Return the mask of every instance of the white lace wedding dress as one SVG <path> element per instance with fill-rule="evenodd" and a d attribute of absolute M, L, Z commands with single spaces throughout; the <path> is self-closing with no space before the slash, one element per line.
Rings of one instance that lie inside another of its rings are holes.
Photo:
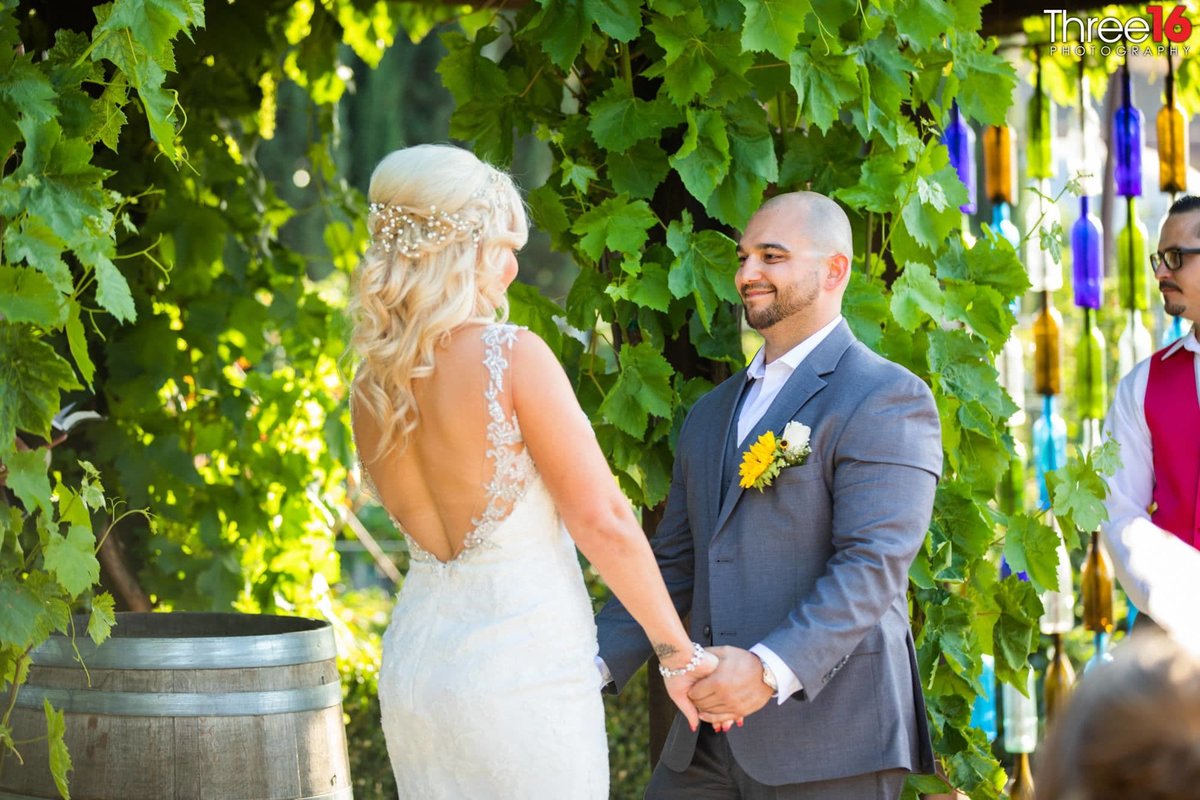
<path fill-rule="evenodd" d="M 483 333 L 489 382 L 485 399 L 490 416 L 488 457 L 495 471 L 487 487 L 488 505 L 457 559 L 444 563 L 408 539 L 412 560 L 384 639 L 379 691 L 384 732 L 401 799 L 458 798 L 530 800 L 601 800 L 608 797 L 607 745 L 595 658 L 597 647 L 592 611 L 574 548 L 540 475 L 523 445 L 516 415 L 506 420 L 500 402 L 507 374 L 507 358 L 518 329 L 510 325 L 491 325 Z"/>

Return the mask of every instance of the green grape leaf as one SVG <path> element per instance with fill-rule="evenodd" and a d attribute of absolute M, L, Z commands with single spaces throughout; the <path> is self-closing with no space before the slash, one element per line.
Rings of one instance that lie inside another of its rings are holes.
<path fill-rule="evenodd" d="M 44 562 L 45 569 L 52 574 L 71 597 L 76 597 L 98 581 L 100 573 L 100 566 L 95 554 L 96 540 L 90 526 L 71 524 L 65 537 L 57 533 L 51 533 L 45 549 Z"/>
<path fill-rule="evenodd" d="M 5 387 L 0 393 L 0 442 L 12 443 L 18 429 L 33 432 L 48 440 L 51 438 L 50 423 L 60 407 L 60 391 L 80 388 L 69 363 L 63 360 L 50 345 L 35 337 L 27 327 L 0 322 L 0 386 Z"/>
<path fill-rule="evenodd" d="M 787 58 L 789 64 L 791 84 L 796 93 L 801 115 L 813 123 L 824 132 L 828 132 L 832 124 L 845 106 L 859 98 L 860 82 L 854 57 L 849 55 L 816 55 L 805 49 L 795 49 Z"/>
<path fill-rule="evenodd" d="M 641 31 L 641 0 L 584 0 L 584 8 L 586 16 L 594 21 L 601 31 L 619 42 L 630 42 L 637 38 Z"/>
<path fill-rule="evenodd" d="M 97 284 L 96 298 L 99 304 L 119 320 L 127 322 L 136 321 L 137 313 L 128 282 L 108 257 L 98 256 L 95 261 Z"/>
<path fill-rule="evenodd" d="M 849 201 L 839 190 L 853 185 L 859 178 L 863 159 L 858 153 L 845 147 L 846 136 L 853 133 L 841 123 L 834 122 L 827 134 L 813 126 L 806 131 L 792 131 L 785 138 L 785 152 L 780 168 L 779 183 L 783 186 L 797 186 L 808 185 L 815 191 L 836 197 L 854 208 L 861 208 L 863 204 Z M 898 176 L 904 170 L 898 165 Z M 892 209 L 892 202 L 888 201 L 888 210 Z"/>
<path fill-rule="evenodd" d="M 877 350 L 883 336 L 883 326 L 891 319 L 891 311 L 881 282 L 870 278 L 860 270 L 856 269 L 851 272 L 851 276 L 843 300 L 843 314 L 856 337 L 870 348 Z"/>
<path fill-rule="evenodd" d="M 99 645 L 109 638 L 112 628 L 115 624 L 115 600 L 109 592 L 102 592 L 92 597 L 91 604 L 91 612 L 88 623 L 87 632 L 94 644 Z"/>
<path fill-rule="evenodd" d="M 606 200 L 579 217 L 570 229 L 581 236 L 578 247 L 594 261 L 598 261 L 606 249 L 619 253 L 638 253 L 649 239 L 649 229 L 658 223 L 658 218 L 643 199 L 631 201 L 625 196 L 618 196 Z"/>
<path fill-rule="evenodd" d="M 565 318 L 564 312 L 552 301 L 544 296 L 536 287 L 516 280 L 509 288 L 510 313 L 509 318 L 513 323 L 527 327 L 543 339 L 555 353 L 561 354 L 563 350 L 563 334 L 556 323 L 556 318 Z"/>
<path fill-rule="evenodd" d="M 1014 574 L 1000 580 L 995 596 L 1000 612 L 993 629 L 993 645 L 997 678 L 1018 687 L 1025 687 L 1030 668 L 1028 658 L 1039 642 L 1035 635 L 1044 609 L 1033 585 Z"/>
<path fill-rule="evenodd" d="M 891 311 L 897 323 L 911 334 L 925 321 L 931 318 L 937 325 L 942 322 L 944 299 L 941 288 L 928 266 L 918 262 L 908 262 L 892 288 Z"/>
<path fill-rule="evenodd" d="M 47 471 L 47 452 L 41 448 L 24 451 L 13 451 L 6 457 L 5 462 L 8 467 L 7 485 L 16 494 L 28 513 L 32 514 L 36 509 L 40 509 L 44 515 L 52 519 L 53 515 L 51 488 Z"/>
<path fill-rule="evenodd" d="M 672 294 L 679 299 L 691 295 L 695 302 L 699 318 L 706 332 L 710 332 L 713 317 L 719 300 L 740 304 L 740 299 L 732 278 L 738 267 L 735 243 L 718 231 L 708 230 L 694 233 L 692 217 L 684 211 L 681 220 L 673 220 L 668 227 L 667 243 L 677 259 L 670 266 L 668 285 Z"/>
<path fill-rule="evenodd" d="M 44 618 L 45 612 L 39 599 L 23 585 L 12 578 L 0 576 L 0 642 L 16 647 L 22 650 L 38 642 L 44 631 L 45 622 Z"/>
<path fill-rule="evenodd" d="M 668 312 L 672 296 L 668 284 L 668 271 L 661 265 L 650 262 L 644 264 L 640 275 L 628 279 L 618 287 L 609 286 L 609 293 L 617 297 L 627 299 L 639 305 L 664 313 Z"/>
<path fill-rule="evenodd" d="M 929 367 L 938 386 L 963 401 L 973 400 L 979 402 L 995 420 L 1005 420 L 1018 409 L 999 384 L 997 372 L 992 362 L 986 343 L 962 330 L 939 330 L 932 330 L 929 335 Z"/>
<path fill-rule="evenodd" d="M 954 18 L 952 10 L 946 0 L 899 0 L 898 7 L 894 19 L 898 33 L 910 42 L 914 49 L 919 52 L 931 49 L 951 27 Z"/>
<path fill-rule="evenodd" d="M 1051 493 L 1053 514 L 1062 525 L 1086 532 L 1096 531 L 1108 517 L 1103 502 L 1108 493 L 1107 484 L 1103 476 L 1097 469 L 1093 456 L 1087 455 L 1082 458 L 1070 458 L 1065 466 L 1046 474 L 1047 487 Z"/>
<path fill-rule="evenodd" d="M 903 193 L 903 185 L 906 177 L 903 161 L 895 152 L 880 151 L 873 154 L 862 163 L 857 183 L 853 185 L 845 185 L 834 192 L 835 196 L 853 208 L 882 213 L 894 211 L 896 205 Z"/>
<path fill-rule="evenodd" d="M 642 437 L 646 430 L 649 414 L 670 419 L 674 402 L 671 378 L 675 371 L 651 342 L 643 342 L 635 346 L 623 345 L 619 355 L 620 371 L 618 381 L 606 395 L 601 406 L 601 414 L 620 430 L 634 437 Z"/>
<path fill-rule="evenodd" d="M 976 36 L 969 36 L 963 45 L 956 42 L 953 74 L 959 78 L 958 103 L 964 115 L 985 124 L 1004 125 L 1007 109 L 1012 105 L 1012 95 L 1016 85 L 1016 71 L 1006 58 L 995 53 L 997 41 L 984 42 Z M 919 0 L 923 2 L 940 2 L 940 0 Z"/>
<path fill-rule="evenodd" d="M 706 203 L 713 191 L 728 173 L 731 162 L 730 144 L 723 115 L 716 109 L 708 109 L 695 113 L 688 107 L 687 112 L 688 125 L 683 144 L 675 154 L 670 157 L 669 162 L 679 175 L 688 191 L 701 203 Z"/>
<path fill-rule="evenodd" d="M 523 33 L 530 39 L 536 42 L 558 67 L 566 71 L 578 55 L 592 28 L 592 24 L 585 7 L 585 0 L 539 0 L 540 10 L 530 21 Z"/>
<path fill-rule="evenodd" d="M 10 263 L 17 263 L 23 260 L 46 276 L 57 291 L 63 294 L 71 293 L 73 288 L 71 273 L 62 258 L 62 253 L 66 248 L 66 243 L 38 217 L 24 216 L 15 224 L 9 226 L 5 232 L 5 252 Z"/>
<path fill-rule="evenodd" d="M 655 140 L 642 140 L 620 153 L 611 151 L 607 154 L 605 166 L 614 191 L 627 194 L 634 198 L 651 199 L 670 169 L 667 158 Z"/>
<path fill-rule="evenodd" d="M 49 764 L 51 773 L 56 786 L 63 800 L 70 800 L 68 780 L 68 774 L 72 768 L 72 762 L 64 739 L 66 731 L 64 711 L 56 711 L 51 705 L 49 699 L 43 699 L 43 705 L 47 726 L 47 744 L 49 751 Z"/>
<path fill-rule="evenodd" d="M 98 140 L 115 153 L 117 152 L 120 132 L 128 120 L 123 108 L 128 100 L 128 82 L 124 73 L 117 73 L 94 104 L 93 128 L 89 133 L 88 140 L 93 142 Z"/>
<path fill-rule="evenodd" d="M 50 81 L 30 60 L 29 55 L 19 58 L 0 73 L 0 101 L 7 101 L 13 107 L 20 110 L 21 116 L 35 122 L 41 122 L 57 116 L 56 91 Z"/>
<path fill-rule="evenodd" d="M 1010 242 L 994 232 L 989 232 L 977 240 L 973 247 L 965 250 L 959 237 L 953 237 L 948 240 L 946 249 L 936 260 L 938 278 L 976 285 L 992 287 L 1007 301 L 1024 294 L 1031 286 L 1025 269 Z"/>
<path fill-rule="evenodd" d="M 678 109 L 664 98 L 647 101 L 634 97 L 625 83 L 617 82 L 589 106 L 590 119 L 587 127 L 597 144 L 609 151 L 624 152 L 640 140 L 657 137 L 666 127 L 680 123 L 682 119 Z"/>
<path fill-rule="evenodd" d="M 1009 518 L 1005 540 L 1004 555 L 1013 572 L 1025 572 L 1039 591 L 1057 589 L 1058 550 L 1059 536 L 1055 530 L 1025 513 L 1020 513 Z"/>
<path fill-rule="evenodd" d="M 66 320 L 67 308 L 64 299 L 47 276 L 30 268 L 0 265 L 0 314 L 10 323 L 30 323 L 49 329 L 61 327 Z"/>
<path fill-rule="evenodd" d="M 796 48 L 799 35 L 804 29 L 806 16 L 812 11 L 811 0 L 739 0 L 745 9 L 745 20 L 742 30 L 742 49 L 749 51 L 766 51 L 782 60 L 787 60 Z"/>
<path fill-rule="evenodd" d="M 657 17 L 647 26 L 664 52 L 662 67 L 646 77 L 656 77 L 661 73 L 664 89 L 673 103 L 683 106 L 697 96 L 704 97 L 712 86 L 716 71 L 709 60 L 710 55 L 708 39 L 715 34 L 710 33 L 707 21 L 699 8 L 693 8 L 686 13 L 673 18 Z"/>

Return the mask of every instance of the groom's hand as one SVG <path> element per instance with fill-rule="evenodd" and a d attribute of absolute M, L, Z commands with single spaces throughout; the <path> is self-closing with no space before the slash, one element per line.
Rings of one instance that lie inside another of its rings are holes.
<path fill-rule="evenodd" d="M 689 692 L 689 696 L 699 710 L 701 720 L 712 723 L 720 723 L 748 716 L 765 706 L 774 693 L 763 681 L 763 670 L 762 661 L 749 651 L 734 647 L 717 646 L 706 648 L 720 659 L 717 669 L 709 676 L 696 682 Z"/>

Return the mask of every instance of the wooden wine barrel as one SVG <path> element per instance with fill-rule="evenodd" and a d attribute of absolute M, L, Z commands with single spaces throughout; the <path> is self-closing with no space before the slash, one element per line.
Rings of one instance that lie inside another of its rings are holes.
<path fill-rule="evenodd" d="M 35 652 L 28 682 L 22 687 L 13 716 L 15 741 L 46 735 L 43 699 L 65 712 L 67 745 L 73 762 L 70 784 L 72 800 L 151 800 L 217 798 L 224 800 L 348 800 L 352 796 L 333 632 L 328 622 L 299 618 L 211 613 L 120 614 L 111 639 L 96 648 L 81 630 L 74 643 L 58 634 Z M 24 766 L 10 755 L 0 776 L 0 800 L 59 797 L 49 770 L 47 747 L 41 743 L 21 745 Z M 76 646 L 87 671 L 75 659 Z"/>

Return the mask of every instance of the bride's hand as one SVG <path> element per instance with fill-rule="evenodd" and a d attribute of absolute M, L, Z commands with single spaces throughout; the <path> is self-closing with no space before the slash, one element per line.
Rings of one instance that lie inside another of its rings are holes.
<path fill-rule="evenodd" d="M 696 731 L 700 723 L 699 711 L 688 695 L 693 685 L 716 670 L 718 663 L 717 657 L 710 652 L 706 651 L 694 669 L 674 677 L 664 678 L 664 682 L 669 696 L 683 714 L 688 721 L 691 730 Z M 731 720 L 728 725 L 733 725 Z"/>

